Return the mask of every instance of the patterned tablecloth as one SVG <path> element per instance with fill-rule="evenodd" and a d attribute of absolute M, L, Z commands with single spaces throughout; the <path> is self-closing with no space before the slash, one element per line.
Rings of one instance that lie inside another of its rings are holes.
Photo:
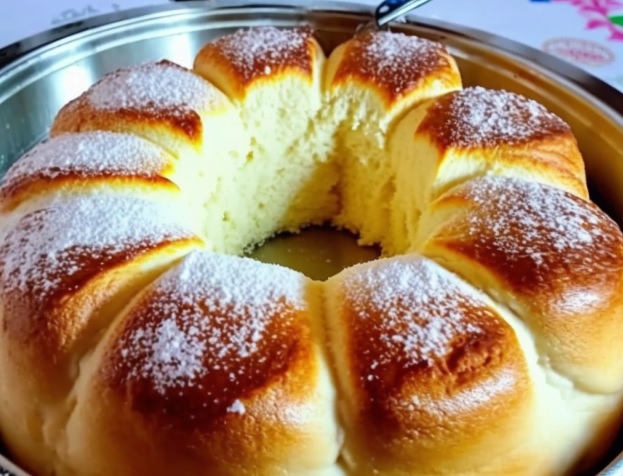
<path fill-rule="evenodd" d="M 416 11 L 419 16 L 440 19 L 501 35 L 541 49 L 577 65 L 623 91 L 623 1 L 613 0 L 435 0 Z M 37 0 L 0 1 L 0 47 L 52 27 L 91 16 L 134 7 L 167 3 L 169 0 L 65 0 L 45 1 Z"/>

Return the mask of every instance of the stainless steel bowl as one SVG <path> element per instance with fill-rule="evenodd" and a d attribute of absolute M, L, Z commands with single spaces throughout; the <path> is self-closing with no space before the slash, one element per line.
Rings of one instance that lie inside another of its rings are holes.
<path fill-rule="evenodd" d="M 321 43 L 328 51 L 351 35 L 358 25 L 370 18 L 372 9 L 350 3 L 304 0 L 295 7 L 276 1 L 259 0 L 250 5 L 230 0 L 217 0 L 210 2 L 186 2 L 107 15 L 65 26 L 28 39 L 0 51 L 0 176 L 25 151 L 45 137 L 52 119 L 61 106 L 81 93 L 104 74 L 115 69 L 145 61 L 166 58 L 191 67 L 194 55 L 206 41 L 239 28 L 267 24 L 286 27 L 306 23 L 316 28 Z M 412 17 L 409 22 L 393 25 L 392 29 L 440 41 L 447 45 L 457 60 L 466 84 L 511 90 L 534 98 L 565 119 L 572 126 L 585 158 L 592 198 L 619 223 L 623 224 L 623 95 L 607 84 L 570 65 L 536 50 L 493 35 L 441 22 L 419 21 Z M 623 474 L 623 456 L 617 456 L 623 446 L 620 442 L 610 452 L 603 464 L 592 474 L 607 475 Z M 8 472 L 25 475 L 1 456 L 0 462 Z"/>

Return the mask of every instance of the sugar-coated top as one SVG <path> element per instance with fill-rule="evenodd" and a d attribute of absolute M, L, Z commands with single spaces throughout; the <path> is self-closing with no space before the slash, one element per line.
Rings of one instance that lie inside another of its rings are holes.
<path fill-rule="evenodd" d="M 175 207 L 123 195 L 105 195 L 74 196 L 52 202 L 48 208 L 35 211 L 25 216 L 8 233 L 0 249 L 0 254 L 3 264 L 0 276 L 2 294 L 16 292 L 29 296 L 37 303 L 45 303 L 54 296 L 70 292 L 91 277 L 117 263 L 121 262 L 142 251 L 155 248 L 164 243 L 194 236 L 192 229 L 184 220 Z"/>
<path fill-rule="evenodd" d="M 60 110 L 50 128 L 50 135 L 55 136 L 65 133 L 92 130 L 105 130 L 136 133 L 166 147 L 180 145 L 180 132 L 186 145 L 196 145 L 202 142 L 204 130 L 203 116 L 211 114 L 219 115 L 233 107 L 227 97 L 215 86 L 188 69 L 167 60 L 150 62 L 127 68 L 119 69 L 105 75 L 80 96 L 68 103 Z"/>
<path fill-rule="evenodd" d="M 190 385 L 194 376 L 211 368 L 225 367 L 232 372 L 238 372 L 238 364 L 258 352 L 258 343 L 269 336 L 265 334 L 271 321 L 289 308 L 304 309 L 304 277 L 285 268 L 271 266 L 249 259 L 203 252 L 190 254 L 180 265 L 158 282 L 152 291 L 154 298 L 148 304 L 150 311 L 158 316 L 166 316 L 164 320 L 154 319 L 143 327 L 137 327 L 129 334 L 127 344 L 122 351 L 123 356 L 142 354 L 146 359 L 130 371 L 130 378 L 140 376 L 152 379 L 158 392 L 164 392 L 167 387 Z"/>
<path fill-rule="evenodd" d="M 507 144 L 512 145 L 545 138 L 552 135 L 571 134 L 570 128 L 564 121 L 537 102 L 512 92 L 485 88 L 477 86 L 449 93 L 433 102 L 418 130 L 420 132 L 427 132 L 445 146 L 466 147 L 481 147 Z"/>
<path fill-rule="evenodd" d="M 344 302 L 343 332 L 347 335 L 345 347 L 350 370 L 356 381 L 350 384 L 361 389 L 361 409 L 372 418 L 395 418 L 410 425 L 429 425 L 430 419 L 444 421 L 453 414 L 466 416 L 466 412 L 488 405 L 492 401 L 517 391 L 523 384 L 525 365 L 512 328 L 502 319 L 484 295 L 432 261 L 415 255 L 406 255 L 358 265 L 346 271 L 340 287 Z M 485 389 L 482 382 L 489 382 Z M 388 416 L 397 412 L 401 415 Z"/>
<path fill-rule="evenodd" d="M 424 246 L 425 252 L 446 255 L 450 267 L 460 262 L 462 267 L 469 267 L 471 279 L 486 283 L 499 300 L 512 309 L 538 337 L 536 344 L 544 363 L 574 381 L 577 386 L 599 392 L 605 389 L 620 388 L 620 359 L 612 357 L 621 354 L 617 336 L 622 335 L 623 327 L 617 310 L 623 286 L 623 236 L 617 224 L 593 203 L 556 188 L 538 183 L 518 179 L 490 176 L 468 181 L 443 195 L 431 208 L 446 218 L 446 223 L 438 227 Z"/>
<path fill-rule="evenodd" d="M 472 205 L 465 208 L 465 213 L 439 231 L 440 235 L 452 237 L 450 242 L 461 240 L 460 249 L 508 280 L 509 291 L 532 295 L 531 304 L 547 306 L 541 311 L 546 315 L 562 316 L 589 310 L 610 299 L 609 293 L 595 292 L 607 283 L 618 286 L 618 271 L 623 265 L 623 238 L 616 223 L 592 203 L 555 188 L 538 183 L 511 178 L 488 176 L 469 182 L 447 195 L 445 200 L 460 197 L 466 198 Z"/>
<path fill-rule="evenodd" d="M 130 110 L 158 112 L 171 114 L 176 111 L 183 113 L 190 111 L 200 112 L 227 104 L 227 98 L 216 88 L 191 71 L 167 60 L 146 63 L 133 67 L 119 70 L 109 73 L 87 91 L 86 98 L 94 108 L 104 110 Z"/>
<path fill-rule="evenodd" d="M 487 307 L 484 296 L 431 261 L 412 257 L 399 257 L 367 264 L 347 275 L 342 285 L 346 299 L 356 317 L 355 327 L 360 323 L 364 327 L 373 326 L 385 351 L 376 356 L 374 367 L 398 360 L 407 365 L 416 365 L 420 363 L 432 363 L 447 356 L 458 339 L 468 334 L 474 335 L 484 333 L 481 321 L 488 318 L 495 319 L 494 313 Z M 370 372 L 369 379 L 375 378 L 374 372 Z"/>
<path fill-rule="evenodd" d="M 613 251 L 596 243 L 604 239 L 610 241 L 616 239 L 616 234 L 604 237 L 603 225 L 611 225 L 610 220 L 598 213 L 594 207 L 588 202 L 573 198 L 563 191 L 534 182 L 510 178 L 488 176 L 476 181 L 466 188 L 466 196 L 478 206 L 484 208 L 493 213 L 496 219 L 488 218 L 486 226 L 490 227 L 494 246 L 505 252 L 511 260 L 527 258 L 532 260 L 536 266 L 545 266 L 549 255 L 556 254 L 556 261 L 571 259 L 574 253 L 584 253 L 587 247 L 603 248 L 606 253 Z M 468 216 L 470 238 L 479 239 L 487 239 L 478 233 L 486 220 L 481 213 L 475 213 Z M 595 257 L 588 254 L 580 263 L 592 264 Z"/>
<path fill-rule="evenodd" d="M 310 75 L 315 57 L 315 43 L 312 28 L 278 28 L 270 26 L 263 26 L 246 29 L 241 29 L 232 34 L 223 36 L 206 45 L 200 52 L 197 57 L 196 63 L 202 63 L 205 68 L 224 66 L 229 69 L 234 76 L 236 81 L 243 85 L 261 77 L 280 73 L 285 69 L 296 69 Z"/>
<path fill-rule="evenodd" d="M 187 256 L 181 264 L 161 278 L 131 311 L 109 356 L 108 380 L 121 387 L 139 382 L 148 388 L 142 396 L 149 400 L 156 395 L 169 400 L 174 396 L 184 400 L 188 415 L 201 419 L 199 415 L 222 415 L 226 413 L 244 413 L 244 399 L 251 397 L 253 390 L 269 385 L 290 368 L 298 366 L 299 356 L 308 354 L 313 346 L 308 323 L 306 295 L 307 278 L 289 269 L 262 263 L 246 258 L 196 251 Z M 299 378 L 296 373 L 286 379 L 291 383 Z"/>
<path fill-rule="evenodd" d="M 17 161 L 7 172 L 3 179 L 3 186 L 7 187 L 32 177 L 50 180 L 69 176 L 79 178 L 113 176 L 132 176 L 153 177 L 158 176 L 172 160 L 165 151 L 154 144 L 134 135 L 101 131 L 63 134 L 37 145 Z"/>
<path fill-rule="evenodd" d="M 330 84 L 338 85 L 350 79 L 358 80 L 376 86 L 386 95 L 391 98 L 401 97 L 414 91 L 427 80 L 441 84 L 445 83 L 450 90 L 461 85 L 460 75 L 442 44 L 414 36 L 391 32 L 379 31 L 354 38 L 347 43 L 343 56 Z M 429 97 L 425 87 L 422 99 Z M 433 88 L 438 95 L 440 88 Z"/>

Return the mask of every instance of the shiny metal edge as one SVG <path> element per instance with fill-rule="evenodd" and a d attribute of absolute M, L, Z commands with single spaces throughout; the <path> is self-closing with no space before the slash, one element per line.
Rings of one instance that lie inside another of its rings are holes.
<path fill-rule="evenodd" d="M 0 453 L 0 476 L 31 476 L 21 469 Z"/>
<path fill-rule="evenodd" d="M 0 49 L 0 80 L 24 65 L 46 57 L 46 52 L 57 50 L 76 40 L 79 36 L 91 36 L 112 27 L 118 28 L 123 25 L 177 14 L 190 14 L 197 10 L 216 12 L 233 9 L 265 16 L 271 10 L 280 9 L 304 17 L 312 13 L 329 13 L 342 14 L 346 16 L 373 17 L 373 7 L 353 2 L 335 0 L 323 1 L 303 0 L 294 5 L 288 0 L 258 0 L 251 2 L 245 2 L 241 0 L 212 0 L 210 1 L 192 1 L 132 9 L 93 17 L 81 21 L 70 23 L 24 39 Z M 507 38 L 480 30 L 435 19 L 422 19 L 413 14 L 406 19 L 410 25 L 429 27 L 489 44 L 494 45 L 496 50 L 514 55 L 542 67 L 568 81 L 602 102 L 605 108 L 614 110 L 618 116 L 623 116 L 623 93 L 599 78 L 574 65 L 535 48 Z M 0 103 L 7 93 L 0 88 Z M 369 18 L 362 18 L 363 22 Z"/>
<path fill-rule="evenodd" d="M 339 1 L 327 1 L 317 2 L 305 0 L 293 6 L 291 2 L 281 0 L 245 2 L 238 0 L 213 0 L 209 1 L 194 1 L 133 9 L 95 17 L 61 26 L 14 43 L 0 50 L 0 104 L 12 94 L 14 88 L 4 83 L 8 79 L 18 77 L 20 71 L 35 63 L 47 62 L 49 67 L 44 67 L 40 77 L 60 67 L 54 60 L 82 37 L 86 38 L 128 25 L 179 15 L 192 15 L 198 11 L 217 13 L 238 10 L 246 15 L 256 15 L 268 21 L 275 12 L 286 12 L 303 20 L 314 14 L 331 14 L 364 21 L 372 17 L 374 8 L 355 3 Z M 413 15 L 407 18 L 407 25 L 429 28 L 442 35 L 447 34 L 491 45 L 500 53 L 504 53 L 525 64 L 554 76 L 564 82 L 564 86 L 580 96 L 589 97 L 615 122 L 623 128 L 623 94 L 612 86 L 575 66 L 539 50 L 512 40 L 479 30 L 438 20 L 423 19 Z M 0 476 L 30 476 L 0 453 Z M 623 453 L 621 453 L 596 476 L 623 476 Z M 24 85 L 15 83 L 16 88 Z"/>
<path fill-rule="evenodd" d="M 300 13 L 304 15 L 314 8 L 312 2 L 305 0 L 293 6 L 292 2 L 280 0 L 247 2 L 235 0 L 213 0 L 211 1 L 193 1 L 128 9 L 123 11 L 96 16 L 70 23 L 36 34 L 0 48 L 0 77 L 30 58 L 35 54 L 44 54 L 47 50 L 58 48 L 70 41 L 75 41 L 77 36 L 84 33 L 93 33 L 97 30 L 105 29 L 113 24 L 116 28 L 123 23 L 131 23 L 157 17 L 195 10 L 213 11 L 233 9 L 255 10 L 277 8 Z M 371 17 L 372 10 L 360 5 L 337 1 L 315 2 L 330 7 L 322 10 L 349 12 L 365 14 Z M 309 7 L 305 6 L 308 2 Z"/>
<path fill-rule="evenodd" d="M 614 461 L 600 472 L 597 476 L 621 476 L 623 473 L 623 454 L 620 454 Z"/>

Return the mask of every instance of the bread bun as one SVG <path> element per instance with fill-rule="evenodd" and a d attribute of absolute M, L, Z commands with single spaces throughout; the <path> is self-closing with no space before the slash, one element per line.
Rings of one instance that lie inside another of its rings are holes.
<path fill-rule="evenodd" d="M 339 449 L 334 405 L 334 392 L 325 358 L 319 308 L 322 304 L 318 285 L 294 271 L 274 266 L 267 266 L 246 258 L 238 258 L 205 252 L 196 252 L 165 274 L 139 296 L 110 327 L 94 353 L 83 361 L 83 369 L 77 385 L 80 398 L 66 428 L 69 436 L 67 461 L 75 462 L 71 470 L 76 473 L 105 474 L 333 474 Z M 131 444 L 118 445 L 119 438 Z M 95 457 L 92 448 L 99 448 Z"/>
<path fill-rule="evenodd" d="M 338 169 L 328 160 L 333 131 L 319 127 L 316 118 L 324 107 L 322 87 L 325 55 L 309 27 L 289 29 L 264 27 L 237 31 L 206 44 L 198 53 L 194 62 L 193 70 L 223 90 L 237 107 L 246 133 L 250 138 L 250 144 L 244 149 L 247 159 L 245 166 L 234 173 L 229 181 L 248 187 L 255 183 L 259 186 L 247 191 L 248 202 L 227 210 L 227 214 L 233 222 L 247 221 L 251 210 L 258 210 L 257 214 L 251 213 L 256 224 L 252 235 L 242 237 L 241 245 L 258 242 L 278 231 L 298 231 L 301 224 L 323 224 L 337 212 L 339 206 L 337 194 L 333 190 L 338 180 Z M 234 186 L 223 192 L 231 195 L 227 202 L 240 200 L 238 187 Z M 240 231 L 234 231 L 227 241 L 239 240 Z M 283 194 L 283 182 L 287 182 L 288 192 Z"/>
<path fill-rule="evenodd" d="M 564 191 L 534 182 L 496 176 L 491 176 L 469 181 L 451 190 L 431 205 L 422 221 L 423 244 L 418 247 L 425 255 L 439 257 L 445 267 L 464 276 L 515 312 L 531 328 L 542 359 L 553 369 L 572 381 L 574 386 L 584 391 L 602 393 L 619 392 L 623 387 L 623 348 L 618 344 L 623 337 L 623 323 L 619 317 L 623 312 L 623 239 L 617 225 L 592 203 Z"/>
<path fill-rule="evenodd" d="M 84 133 L 73 133 L 62 135 L 56 139 L 46 141 L 36 146 L 21 158 L 3 177 L 0 201 L 4 212 L 11 212 L 21 205 L 30 206 L 38 200 L 42 200 L 48 192 L 53 196 L 76 193 L 81 194 L 97 191 L 133 190 L 136 195 L 148 196 L 155 198 L 166 196 L 165 200 L 180 194 L 180 188 L 175 184 L 182 181 L 179 164 L 172 155 L 150 142 L 131 134 L 95 131 Z"/>
<path fill-rule="evenodd" d="M 345 457 L 354 474 L 414 474 L 414 468 L 420 474 L 471 474 L 470 467 L 488 474 L 510 474 L 520 468 L 531 469 L 536 464 L 533 460 L 526 464 L 517 452 L 533 434 L 532 420 L 536 403 L 535 392 L 524 353 L 512 328 L 488 298 L 430 260 L 413 254 L 354 266 L 327 281 L 327 320 L 330 331 L 329 345 L 334 359 L 346 436 L 344 451 Z M 491 454 L 491 447 L 496 447 L 496 455 Z"/>
<path fill-rule="evenodd" d="M 588 197 L 583 161 L 570 127 L 542 106 L 516 93 L 463 86 L 456 62 L 442 45 L 399 33 L 379 32 L 354 37 L 325 57 L 310 28 L 257 27 L 215 39 L 198 51 L 192 70 L 166 61 L 147 63 L 108 74 L 60 111 L 51 128 L 51 138 L 22 157 L 9 171 L 0 186 L 0 436 L 14 459 L 35 475 L 309 475 L 566 475 L 590 468 L 605 452 L 622 420 L 623 377 L 621 288 L 623 280 L 623 232 Z M 358 232 L 361 243 L 380 245 L 384 257 L 346 269 L 322 283 L 291 270 L 238 256 L 279 232 L 322 223 Z"/>
<path fill-rule="evenodd" d="M 30 469 L 44 474 L 56 467 L 56 448 L 63 444 L 67 420 L 75 405 L 74 387 L 81 371 L 81 361 L 84 355 L 90 353 L 113 318 L 137 292 L 188 252 L 201 246 L 202 242 L 180 218 L 176 207 L 124 194 L 122 189 L 113 193 L 60 197 L 41 209 L 24 214 L 3 237 L 0 253 L 2 272 L 0 276 L 0 294 L 2 301 L 2 330 L 0 334 L 0 418 L 3 438 L 10 446 L 12 453 Z"/>

